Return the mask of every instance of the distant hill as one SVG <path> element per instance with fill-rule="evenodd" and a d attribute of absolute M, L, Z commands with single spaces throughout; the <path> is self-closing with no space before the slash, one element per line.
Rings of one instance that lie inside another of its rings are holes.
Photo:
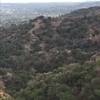
<path fill-rule="evenodd" d="M 48 16 L 57 16 L 68 13 L 74 10 L 84 8 L 92 7 L 96 6 L 100 6 L 100 2 L 87 2 L 85 3 L 44 3 L 40 4 L 42 3 L 24 4 L 18 4 L 2 3 L 0 5 L 0 18 L 2 19 L 0 23 L 0 25 L 6 24 L 9 25 L 8 23 L 16 23 L 16 24 L 21 22 L 24 21 L 28 21 L 26 20 L 32 19 L 36 17 L 41 15 Z"/>

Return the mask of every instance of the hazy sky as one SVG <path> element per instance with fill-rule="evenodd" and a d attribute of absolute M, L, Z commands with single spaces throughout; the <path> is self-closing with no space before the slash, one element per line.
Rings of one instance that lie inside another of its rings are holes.
<path fill-rule="evenodd" d="M 0 2 L 5 3 L 23 3 L 36 2 L 78 2 L 91 1 L 100 1 L 100 0 L 0 0 Z"/>

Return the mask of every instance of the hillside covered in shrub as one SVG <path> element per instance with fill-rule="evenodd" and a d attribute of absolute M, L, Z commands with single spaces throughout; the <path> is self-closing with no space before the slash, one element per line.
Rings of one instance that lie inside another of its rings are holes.
<path fill-rule="evenodd" d="M 100 41 L 100 7 L 92 7 L 87 9 L 82 9 L 75 11 L 71 12 L 71 13 L 54 18 L 50 17 L 40 16 L 27 22 L 28 23 L 24 22 L 18 25 L 14 24 L 8 27 L 0 27 L 0 91 L 5 91 L 6 95 L 7 93 L 11 99 L 18 100 L 99 100 L 100 98 Z"/>

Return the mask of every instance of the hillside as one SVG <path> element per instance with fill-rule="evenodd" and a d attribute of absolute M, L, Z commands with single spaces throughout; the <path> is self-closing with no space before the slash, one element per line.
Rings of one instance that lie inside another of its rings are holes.
<path fill-rule="evenodd" d="M 44 71 L 48 71 L 54 69 L 53 66 L 57 66 L 64 63 L 68 64 L 73 62 L 76 63 L 84 62 L 88 60 L 95 52 L 99 52 L 100 46 L 99 48 L 100 38 L 100 28 L 99 30 L 100 24 L 100 7 L 94 7 L 96 8 L 92 8 L 80 10 L 73 12 L 70 14 L 57 18 L 44 17 L 42 16 L 35 18 L 37 19 L 32 20 L 31 19 L 29 23 L 24 23 L 20 25 L 13 25 L 7 29 L 1 28 L 0 37 L 1 50 L 0 51 L 2 55 L 0 62 L 1 60 L 0 66 L 3 67 L 7 68 L 12 67 L 14 68 L 19 67 L 19 68 L 24 66 L 24 68 L 28 68 L 29 70 L 29 66 L 34 67 L 32 68 L 36 67 L 37 70 Z M 76 62 L 76 58 L 77 54 L 75 55 L 72 53 L 80 53 L 78 52 L 82 53 L 79 55 L 83 55 L 84 59 L 82 57 L 82 61 L 81 62 L 79 57 L 79 62 L 78 62 L 78 58 Z M 49 69 L 46 68 L 50 67 L 49 68 Z"/>
<path fill-rule="evenodd" d="M 3 81 L 6 88 L 6 92 L 17 100 L 99 100 L 100 96 L 100 77 L 99 79 L 100 73 L 100 7 L 93 7 L 89 8 L 86 8 L 71 12 L 71 13 L 64 15 L 55 18 L 51 17 L 40 16 L 26 23 L 24 22 L 18 25 L 14 24 L 8 27 L 0 27 L 0 76 L 2 81 Z"/>

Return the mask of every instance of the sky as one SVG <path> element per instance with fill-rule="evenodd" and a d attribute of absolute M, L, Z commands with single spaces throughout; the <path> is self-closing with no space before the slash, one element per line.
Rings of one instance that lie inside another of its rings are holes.
<path fill-rule="evenodd" d="M 42 3 L 47 2 L 84 2 L 88 1 L 86 2 L 91 1 L 100 1 L 100 0 L 0 0 L 0 2 L 5 3 L 29 3 L 34 2 L 32 3 L 37 2 L 42 2 L 40 3 L 44 2 Z"/>

